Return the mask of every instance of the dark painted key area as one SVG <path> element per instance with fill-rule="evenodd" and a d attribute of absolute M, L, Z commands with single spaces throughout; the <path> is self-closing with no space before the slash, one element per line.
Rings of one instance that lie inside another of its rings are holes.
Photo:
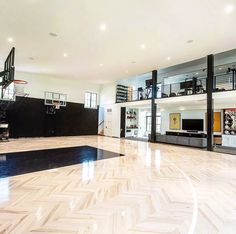
<path fill-rule="evenodd" d="M 124 155 L 100 149 L 88 146 L 82 146 L 76 147 L 63 148 L 40 150 L 34 151 L 20 152 L 8 153 L 4 154 L 0 154 L 0 178 L 28 173 L 37 171 L 46 170 L 77 164 L 90 161 L 94 161 L 112 158 L 117 157 L 124 156 Z"/>

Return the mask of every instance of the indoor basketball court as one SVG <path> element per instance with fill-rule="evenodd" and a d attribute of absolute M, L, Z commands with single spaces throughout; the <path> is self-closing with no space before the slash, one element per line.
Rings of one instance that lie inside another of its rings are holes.
<path fill-rule="evenodd" d="M 182 234 L 236 234 L 236 29 L 236 0 L 167 0 L 163 1 L 151 0 L 98 0 L 0 0 L 0 183 L 0 234 Z"/>

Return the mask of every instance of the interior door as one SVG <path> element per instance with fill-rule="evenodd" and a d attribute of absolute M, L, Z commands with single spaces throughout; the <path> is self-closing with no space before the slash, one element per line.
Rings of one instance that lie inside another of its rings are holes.
<path fill-rule="evenodd" d="M 105 125 L 104 131 L 104 135 L 106 136 L 110 136 L 111 138 L 112 134 L 112 109 L 106 109 L 104 121 L 104 127 Z"/>

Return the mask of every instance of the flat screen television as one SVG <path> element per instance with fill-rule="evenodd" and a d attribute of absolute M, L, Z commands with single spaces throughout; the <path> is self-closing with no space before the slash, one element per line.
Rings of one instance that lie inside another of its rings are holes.
<path fill-rule="evenodd" d="M 182 130 L 193 131 L 203 131 L 204 129 L 204 120 L 202 119 L 182 119 Z"/>

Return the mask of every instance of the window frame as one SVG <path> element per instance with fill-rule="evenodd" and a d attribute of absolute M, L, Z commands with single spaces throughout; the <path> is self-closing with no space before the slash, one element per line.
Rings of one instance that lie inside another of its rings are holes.
<path fill-rule="evenodd" d="M 1 86 L 0 95 L 0 100 L 6 100 L 15 101 L 15 86 L 13 82 L 11 84 L 7 86 L 3 94 L 3 90 Z"/>
<path fill-rule="evenodd" d="M 161 114 L 157 114 L 156 117 L 156 133 L 160 133 L 161 131 Z M 151 132 L 151 115 L 147 114 L 146 117 L 146 130 L 147 132 Z M 158 123 L 157 119 L 160 118 L 160 123 Z M 158 128 L 159 130 L 159 131 L 157 130 Z M 150 127 L 150 131 L 149 129 Z"/>
<path fill-rule="evenodd" d="M 86 91 L 85 93 L 85 97 L 84 108 L 91 109 L 97 109 L 97 106 L 98 94 L 94 92 Z"/>

